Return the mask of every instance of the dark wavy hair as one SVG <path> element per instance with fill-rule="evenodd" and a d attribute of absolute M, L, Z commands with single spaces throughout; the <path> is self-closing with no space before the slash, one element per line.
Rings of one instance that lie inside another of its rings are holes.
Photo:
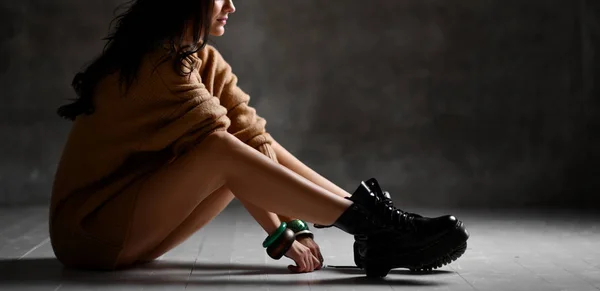
<path fill-rule="evenodd" d="M 211 15 L 214 0 L 133 0 L 124 4 L 117 9 L 124 9 L 124 12 L 111 21 L 111 25 L 116 22 L 114 28 L 104 40 L 107 41 L 101 54 L 82 71 L 76 74 L 72 82 L 72 86 L 79 98 L 71 99 L 72 103 L 59 107 L 57 112 L 60 117 L 71 120 L 82 114 L 88 115 L 94 113 L 93 96 L 96 86 L 101 79 L 110 74 L 118 72 L 120 83 L 127 89 L 135 79 L 143 58 L 146 54 L 166 44 L 168 49 L 163 61 L 172 60 L 174 69 L 181 75 L 190 74 L 190 56 L 196 52 L 203 49 L 207 42 L 210 29 Z M 188 27 L 192 29 L 194 45 L 184 45 L 184 32 Z"/>

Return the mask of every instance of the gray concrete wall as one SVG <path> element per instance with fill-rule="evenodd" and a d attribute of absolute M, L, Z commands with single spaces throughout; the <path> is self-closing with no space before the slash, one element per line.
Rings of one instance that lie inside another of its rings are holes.
<path fill-rule="evenodd" d="M 231 64 L 260 114 L 267 118 L 269 130 L 278 141 L 315 169 L 350 191 L 362 180 L 375 175 L 391 191 L 397 203 L 424 206 L 475 207 L 527 207 L 534 206 L 593 207 L 599 205 L 598 86 L 599 59 L 598 4 L 593 1 L 543 0 L 517 1 L 486 0 L 450 1 L 395 1 L 316 0 L 294 1 L 255 0 L 235 2 L 238 10 L 230 19 L 226 36 L 215 40 L 215 44 Z M 74 96 L 69 86 L 73 74 L 87 61 L 100 52 L 113 10 L 119 1 L 15 1 L 1 0 L 0 55 L 0 204 L 47 203 L 54 172 L 69 126 L 55 115 L 55 108 Z"/>

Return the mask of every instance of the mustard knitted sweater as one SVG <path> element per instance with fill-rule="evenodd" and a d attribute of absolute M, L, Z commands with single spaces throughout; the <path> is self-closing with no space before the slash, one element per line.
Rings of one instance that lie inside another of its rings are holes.
<path fill-rule="evenodd" d="M 64 200 L 76 195 L 83 202 L 79 215 L 86 216 L 130 185 L 184 153 L 212 132 L 225 129 L 245 143 L 258 150 L 273 160 L 278 161 L 271 146 L 272 138 L 265 130 L 266 121 L 248 103 L 251 98 L 237 86 L 237 79 L 229 65 L 214 47 L 208 45 L 192 57 L 196 64 L 190 76 L 181 76 L 174 69 L 170 60 L 156 66 L 165 52 L 161 49 L 149 54 L 144 58 L 136 79 L 132 86 L 125 90 L 119 85 L 117 73 L 108 76 L 99 83 L 94 94 L 95 113 L 88 115 L 79 115 L 73 124 L 56 172 L 52 193 L 50 210 L 51 218 Z"/>

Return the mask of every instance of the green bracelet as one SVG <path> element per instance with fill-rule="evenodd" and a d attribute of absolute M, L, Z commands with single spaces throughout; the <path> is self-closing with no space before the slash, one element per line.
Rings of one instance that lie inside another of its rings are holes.
<path fill-rule="evenodd" d="M 288 228 L 289 228 L 295 233 L 297 233 L 301 231 L 309 230 L 308 226 L 304 221 L 297 219 L 293 220 L 288 223 Z"/>
<path fill-rule="evenodd" d="M 262 244 L 264 248 L 267 248 L 284 232 L 287 227 L 287 223 L 283 222 L 281 224 L 275 232 L 267 237 L 263 242 L 263 244 Z"/>
<path fill-rule="evenodd" d="M 295 237 L 296 239 L 300 239 L 306 237 L 310 237 L 308 238 L 314 239 L 314 234 L 309 230 L 304 230 L 295 233 Z"/>
<path fill-rule="evenodd" d="M 295 241 L 295 236 L 292 230 L 287 227 L 280 236 L 266 249 L 269 256 L 274 259 L 277 260 L 281 259 L 290 248 Z"/>

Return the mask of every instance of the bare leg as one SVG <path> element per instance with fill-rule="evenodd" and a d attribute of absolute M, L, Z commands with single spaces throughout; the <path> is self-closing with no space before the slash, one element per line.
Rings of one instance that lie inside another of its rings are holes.
<path fill-rule="evenodd" d="M 175 243 L 178 239 L 170 238 L 172 233 L 188 220 L 191 214 L 199 213 L 195 220 L 208 222 L 221 211 L 223 207 L 215 207 L 203 214 L 193 211 L 220 189 L 227 188 L 242 201 L 264 210 L 325 225 L 332 224 L 349 206 L 351 202 L 316 185 L 290 170 L 275 163 L 257 151 L 226 132 L 218 132 L 211 135 L 184 156 L 175 161 L 149 178 L 135 193 L 137 197 L 126 247 L 120 260 L 124 263 L 142 255 L 146 255 L 160 247 L 163 242 L 167 250 L 170 243 L 164 241 L 170 239 Z"/>
<path fill-rule="evenodd" d="M 261 226 L 268 234 L 272 233 L 278 228 L 282 221 L 290 221 L 288 220 L 283 220 L 276 214 L 265 210 L 247 201 L 239 199 L 240 201 L 251 215 Z"/>
<path fill-rule="evenodd" d="M 338 186 L 310 168 L 299 160 L 277 142 L 273 142 L 272 146 L 276 154 L 280 164 L 293 171 L 303 177 L 307 179 L 317 185 L 322 187 L 331 192 L 342 197 L 347 197 L 351 195 L 349 193 Z"/>
<path fill-rule="evenodd" d="M 201 228 L 211 221 L 231 202 L 234 197 L 233 193 L 227 187 L 221 187 L 202 201 L 184 221 L 181 225 L 180 225 L 164 240 L 156 247 L 150 251 L 142 255 L 130 257 L 127 261 L 148 262 L 154 260 L 181 243 L 187 239 Z M 278 218 L 275 214 L 267 212 L 254 205 L 244 201 L 241 201 L 244 206 L 253 217 L 268 233 L 273 233 L 278 226 L 280 222 Z"/>
<path fill-rule="evenodd" d="M 126 263 L 152 261 L 178 245 L 187 239 L 201 228 L 207 224 L 223 210 L 231 202 L 234 197 L 229 189 L 222 187 L 204 199 L 183 222 L 172 231 L 160 244 L 149 251 L 141 250 L 136 252 L 130 248 L 128 250 L 131 255 L 122 257 L 122 261 L 126 261 Z"/>
<path fill-rule="evenodd" d="M 279 162 L 283 166 L 293 171 L 299 175 L 307 179 L 317 185 L 343 198 L 351 196 L 350 194 L 321 175 L 313 170 L 298 159 L 277 142 L 276 141 L 272 143 L 272 147 L 275 152 Z M 292 217 L 288 217 L 280 214 L 277 216 L 283 221 L 289 221 L 293 219 Z"/>
<path fill-rule="evenodd" d="M 256 205 L 265 210 L 289 216 L 296 217 L 320 224 L 328 225 L 333 223 L 351 203 L 351 202 L 320 187 L 290 170 L 275 163 L 245 144 L 228 134 L 213 134 L 211 139 L 207 141 L 209 148 L 211 143 L 215 148 L 208 151 L 214 153 L 216 157 L 222 157 L 221 162 L 222 168 L 216 171 L 222 171 L 227 187 L 232 190 L 235 196 Z"/>

